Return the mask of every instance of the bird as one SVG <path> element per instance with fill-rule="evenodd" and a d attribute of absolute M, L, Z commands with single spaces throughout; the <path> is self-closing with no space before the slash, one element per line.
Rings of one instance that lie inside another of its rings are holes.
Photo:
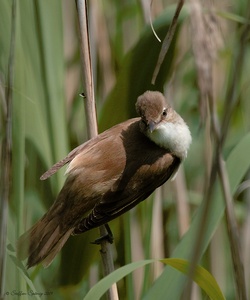
<path fill-rule="evenodd" d="M 128 120 L 114 126 L 72 150 L 65 158 L 58 162 L 42 175 L 40 179 L 44 180 L 50 177 L 66 164 L 69 164 L 65 173 L 67 177 L 63 186 L 53 204 L 40 220 L 17 240 L 17 257 L 21 260 L 27 259 L 27 269 L 42 262 L 44 267 L 48 267 L 70 236 L 80 234 L 99 226 L 106 224 L 131 209 L 150 195 L 160 186 L 168 180 L 173 180 L 182 161 L 186 158 L 192 139 L 189 127 L 178 113 L 173 108 L 161 92 L 155 91 L 146 91 L 137 98 L 135 107 L 139 116 Z"/>

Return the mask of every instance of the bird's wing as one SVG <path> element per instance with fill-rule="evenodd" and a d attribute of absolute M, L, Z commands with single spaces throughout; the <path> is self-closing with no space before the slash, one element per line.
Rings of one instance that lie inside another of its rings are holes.
<path fill-rule="evenodd" d="M 116 183 L 122 175 L 124 171 L 126 162 L 126 155 L 125 150 L 122 144 L 121 134 L 122 130 L 126 124 L 131 124 L 132 120 L 122 125 L 118 125 L 112 129 L 92 140 L 84 145 L 76 155 L 69 156 L 71 159 L 66 171 L 67 177 L 65 183 L 53 205 L 47 214 L 50 219 L 60 216 L 60 223 L 64 226 L 74 226 L 74 223 L 80 220 L 100 201 L 102 197 L 116 186 Z"/>
<path fill-rule="evenodd" d="M 58 162 L 56 163 L 40 177 L 40 180 L 45 180 L 54 174 L 62 167 L 66 164 L 73 160 L 75 156 L 77 156 L 86 146 L 87 142 L 83 144 L 74 149 L 64 158 Z"/>
<path fill-rule="evenodd" d="M 129 124 L 130 124 L 139 120 L 139 118 L 135 118 L 126 121 L 117 125 L 116 125 L 100 134 L 94 138 L 91 139 L 72 150 L 67 156 L 55 164 L 40 177 L 41 180 L 45 180 L 54 174 L 62 167 L 66 164 L 71 162 L 75 158 L 80 155 L 84 158 L 84 153 L 94 149 L 96 147 L 100 147 L 97 145 L 101 142 L 111 138 L 114 137 L 120 133 L 124 125 Z"/>

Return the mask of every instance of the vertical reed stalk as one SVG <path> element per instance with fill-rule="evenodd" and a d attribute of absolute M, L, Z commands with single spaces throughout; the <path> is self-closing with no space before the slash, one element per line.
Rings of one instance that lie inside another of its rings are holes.
<path fill-rule="evenodd" d="M 207 184 L 207 190 L 205 194 L 206 207 L 200 228 L 198 232 L 190 267 L 189 276 L 185 295 L 185 299 L 190 299 L 191 295 L 191 280 L 193 276 L 194 269 L 199 259 L 201 246 L 207 218 L 210 205 L 209 205 L 213 192 L 217 176 L 218 176 L 221 185 L 225 203 L 225 213 L 234 271 L 237 299 L 247 300 L 243 263 L 240 251 L 239 236 L 233 206 L 233 201 L 230 188 L 227 171 L 223 157 L 223 146 L 226 139 L 227 133 L 234 108 L 237 103 L 236 98 L 236 93 L 235 89 L 241 76 L 244 59 L 245 47 L 249 30 L 249 25 L 245 23 L 239 43 L 239 49 L 235 60 L 232 65 L 232 77 L 224 104 L 224 112 L 222 126 L 220 126 L 217 112 L 215 106 L 215 100 L 213 94 L 213 82 L 211 54 L 209 51 L 208 32 L 205 28 L 203 17 L 201 11 L 201 4 L 195 0 L 190 0 L 191 8 L 191 22 L 193 34 L 193 50 L 195 58 L 198 75 L 198 80 L 202 101 L 208 101 L 210 112 L 211 126 L 210 130 L 214 141 L 214 158 L 209 182 Z"/>
<path fill-rule="evenodd" d="M 5 125 L 5 135 L 4 140 L 2 146 L 2 150 L 1 169 L 1 173 L 0 180 L 1 178 L 0 199 L 1 199 L 0 206 L 0 272 L 0 299 L 4 299 L 5 273 L 6 249 L 7 222 L 8 210 L 8 204 L 10 192 L 11 174 L 11 164 L 12 142 L 12 93 L 13 81 L 14 59 L 16 18 L 16 2 L 17 1 L 13 0 L 12 4 L 11 27 L 10 47 L 10 51 L 8 65 L 7 85 L 5 98 L 6 102 Z"/>
<path fill-rule="evenodd" d="M 97 126 L 96 114 L 94 92 L 94 87 L 92 70 L 90 50 L 89 37 L 86 0 L 76 0 L 80 34 L 80 45 L 82 65 L 82 69 L 84 80 L 83 86 L 85 87 L 86 99 L 84 99 L 86 117 L 87 121 L 87 127 L 88 137 L 91 138 L 95 137 L 98 133 Z M 102 259 L 104 271 L 104 275 L 110 274 L 114 269 L 111 245 L 108 241 L 104 240 L 101 243 L 101 249 L 100 251 Z M 118 293 L 116 284 L 113 284 L 108 292 L 108 299 L 113 300 L 118 299 Z M 105 226 L 100 226 L 100 235 L 103 236 L 107 234 Z"/>

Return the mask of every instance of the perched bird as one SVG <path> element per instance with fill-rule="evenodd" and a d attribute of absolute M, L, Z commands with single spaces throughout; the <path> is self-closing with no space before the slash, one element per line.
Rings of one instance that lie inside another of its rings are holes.
<path fill-rule="evenodd" d="M 145 199 L 158 187 L 175 175 L 181 162 L 186 158 L 191 141 L 191 135 L 188 127 L 181 117 L 176 113 L 160 92 L 148 91 L 137 98 L 136 109 L 140 117 L 127 120 L 109 129 L 74 149 L 63 159 L 42 175 L 41 180 L 47 179 L 65 164 L 69 163 L 66 173 L 67 177 L 66 181 L 54 203 L 44 216 L 28 231 L 21 236 L 17 243 L 17 251 L 19 259 L 24 259 L 28 256 L 27 266 L 30 267 L 42 262 L 44 266 L 49 266 L 56 255 L 61 249 L 71 234 L 79 234 L 104 224 L 126 212 Z"/>

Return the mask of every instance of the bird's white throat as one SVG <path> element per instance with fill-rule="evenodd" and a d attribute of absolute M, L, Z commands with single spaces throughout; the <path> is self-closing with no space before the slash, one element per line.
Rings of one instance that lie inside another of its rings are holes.
<path fill-rule="evenodd" d="M 154 131 L 147 131 L 147 135 L 153 142 L 159 146 L 170 150 L 173 154 L 182 159 L 186 158 L 188 150 L 192 140 L 190 132 L 188 127 L 181 117 L 178 121 L 174 123 L 170 122 L 161 122 Z"/>

